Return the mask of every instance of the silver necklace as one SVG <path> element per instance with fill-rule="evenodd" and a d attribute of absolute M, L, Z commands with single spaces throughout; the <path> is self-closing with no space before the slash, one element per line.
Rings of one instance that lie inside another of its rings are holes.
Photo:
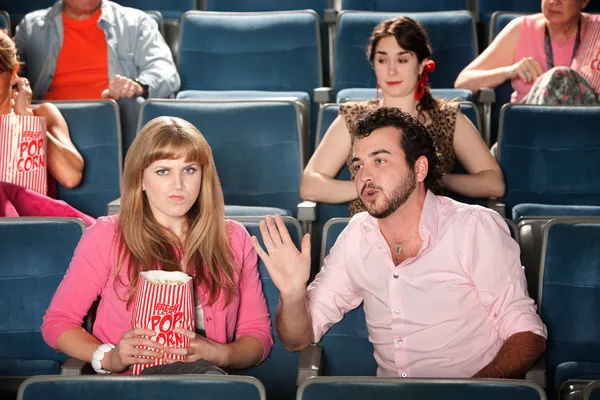
<path fill-rule="evenodd" d="M 386 240 L 387 243 L 393 246 L 395 246 L 395 253 L 396 255 L 400 255 L 402 251 L 402 245 L 417 235 L 418 231 L 417 229 L 411 236 L 404 240 L 398 243 L 391 242 Z"/>

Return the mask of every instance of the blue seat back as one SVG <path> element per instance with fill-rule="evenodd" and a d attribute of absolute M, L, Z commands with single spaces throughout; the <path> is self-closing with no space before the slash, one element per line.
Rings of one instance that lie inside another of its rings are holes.
<path fill-rule="evenodd" d="M 342 10 L 349 10 L 391 12 L 423 12 L 442 11 L 465 10 L 469 10 L 469 0 L 431 0 L 418 2 L 407 0 L 342 0 Z"/>
<path fill-rule="evenodd" d="M 0 10 L 0 29 L 2 29 L 6 30 L 10 32 L 11 30 L 11 20 L 9 15 L 6 11 Z"/>
<path fill-rule="evenodd" d="M 182 82 L 181 90 L 244 90 L 299 91 L 310 93 L 315 88 L 323 85 L 319 20 L 317 14 L 311 10 L 295 11 L 248 13 L 187 12 L 183 17 L 178 67 Z"/>
<path fill-rule="evenodd" d="M 68 267 L 76 247 L 86 227 L 81 220 L 72 218 L 0 218 L 0 307 L 2 314 L 0 321 L 0 340 L 3 344 L 0 348 L 0 376 L 22 376 L 60 373 L 60 362 L 66 360 L 65 356 L 49 347 L 43 340 L 40 330 L 43 316 Z"/>
<path fill-rule="evenodd" d="M 31 378 L 24 382 L 19 392 L 18 400 L 46 399 L 51 400 L 73 400 L 77 399 L 102 400 L 111 399 L 130 400 L 144 398 L 150 398 L 156 400 L 168 400 L 178 397 L 193 399 L 199 398 L 229 400 L 245 399 L 252 400 L 266 400 L 264 387 L 259 381 L 250 377 L 228 376 L 190 375 L 167 375 L 161 376 L 149 375 L 132 377 L 114 376 L 73 376 L 39 377 Z"/>
<path fill-rule="evenodd" d="M 71 189 L 57 185 L 57 197 L 80 211 L 93 217 L 99 217 L 107 214 L 107 204 L 120 197 L 120 183 L 123 163 L 121 130 L 118 106 L 114 101 L 110 100 L 102 101 L 74 101 L 54 102 L 63 115 L 67 123 L 72 141 L 84 159 L 83 177 L 79 186 Z"/>
<path fill-rule="evenodd" d="M 532 106 L 508 104 L 503 107 L 501 120 L 498 152 L 499 162 L 504 174 L 506 185 L 504 200 L 509 216 L 514 205 L 522 203 L 534 203 L 564 205 L 600 205 L 600 180 L 596 179 L 600 174 L 597 150 L 600 146 L 600 138 L 596 128 L 600 120 L 600 107 Z"/>
<path fill-rule="evenodd" d="M 362 377 L 340 378 L 320 377 L 305 381 L 299 388 L 298 400 L 316 400 L 343 399 L 352 400 L 373 398 L 379 400 L 417 400 L 426 399 L 471 400 L 479 399 L 494 400 L 545 400 L 546 396 L 542 388 L 530 382 L 519 380 L 483 380 L 471 379 L 467 380 L 445 379 L 417 379 L 395 378 L 368 378 Z"/>
<path fill-rule="evenodd" d="M 453 88 L 456 77 L 478 54 L 476 39 L 475 24 L 472 14 L 466 11 L 437 12 L 427 13 L 391 13 L 342 11 L 338 16 L 338 27 L 335 53 L 334 80 L 333 87 L 336 92 L 348 88 L 373 88 L 377 85 L 375 75 L 365 53 L 369 38 L 375 26 L 381 21 L 405 15 L 411 17 L 423 25 L 429 37 L 433 50 L 433 58 L 437 65 L 436 70 L 430 74 L 430 83 L 433 88 Z M 457 37 L 461 38 L 458 42 Z"/>
<path fill-rule="evenodd" d="M 374 376 L 378 368 L 373 353 L 373 346 L 369 340 L 363 304 L 344 315 L 343 319 L 328 330 L 319 343 L 323 348 L 323 375 L 328 376 Z M 327 222 L 323 228 L 322 241 L 321 266 L 335 243 L 338 237 L 348 224 L 349 218 L 335 218 Z"/>
<path fill-rule="evenodd" d="M 15 25 L 28 13 L 41 9 L 50 8 L 57 0 L 28 0 L 24 1 L 6 0 L 0 0 L 0 10 L 5 10 L 11 17 L 11 19 Z"/>
<path fill-rule="evenodd" d="M 162 0 L 116 0 L 116 2 L 124 6 L 135 8 L 142 10 L 157 10 L 163 15 L 165 19 L 174 20 L 172 19 L 179 20 L 186 11 L 197 9 L 196 0 L 170 0 L 166 2 Z"/>
<path fill-rule="evenodd" d="M 574 219 L 559 219 L 550 221 L 544 228 L 543 237 L 538 307 L 540 315 L 548 330 L 545 358 L 550 380 L 548 387 L 552 388 L 555 368 L 564 362 L 593 363 L 600 366 L 600 345 L 597 339 L 600 335 L 600 320 L 596 311 L 600 305 L 600 218 L 588 218 L 581 217 Z"/>
<path fill-rule="evenodd" d="M 492 19 L 493 14 L 496 12 L 502 12 L 535 13 L 541 12 L 540 0 L 478 0 L 478 9 L 480 16 L 484 23 L 488 24 Z"/>
<path fill-rule="evenodd" d="M 329 0 L 256 0 L 252 1 L 238 0 L 204 0 L 205 4 L 204 11 L 210 11 L 233 12 L 254 12 L 281 11 L 300 10 L 311 9 L 317 12 L 322 19 L 324 9 L 329 8 Z"/>
<path fill-rule="evenodd" d="M 260 278 L 270 314 L 274 345 L 269 356 L 258 366 L 242 370 L 231 371 L 233 373 L 243 375 L 249 375 L 257 378 L 265 385 L 269 398 L 280 399 L 294 398 L 296 387 L 296 381 L 299 353 L 287 351 L 282 344 L 276 329 L 276 315 L 279 302 L 279 291 L 272 281 L 263 261 L 259 257 L 258 264 Z M 256 236 L 261 246 L 265 248 L 259 228 L 259 222 L 264 218 L 246 217 L 236 217 L 235 219 L 244 225 L 250 235 Z M 302 237 L 300 223 L 291 217 L 283 217 L 287 229 L 295 245 L 300 249 L 300 242 Z"/>
<path fill-rule="evenodd" d="M 300 107 L 294 102 L 282 100 L 231 101 L 173 100 L 151 100 L 144 103 L 140 112 L 140 126 L 159 116 L 173 116 L 183 118 L 197 127 L 211 146 L 213 155 L 223 190 L 226 204 L 231 205 L 276 207 L 289 210 L 295 215 L 300 198 L 299 189 L 304 157 Z"/>
<path fill-rule="evenodd" d="M 501 11 L 495 11 L 491 16 L 489 28 L 489 42 L 493 41 L 493 39 L 514 19 L 531 13 L 527 12 Z"/>
<path fill-rule="evenodd" d="M 510 81 L 507 81 L 495 88 L 496 99 L 492 107 L 490 140 L 492 144 L 496 142 L 498 135 L 498 129 L 501 110 L 502 106 L 510 102 L 511 96 L 514 90 Z M 488 36 L 490 43 L 512 20 L 521 16 L 529 14 L 530 13 L 525 12 L 496 11 L 491 17 Z M 539 0 L 537 4 L 539 7 Z"/>

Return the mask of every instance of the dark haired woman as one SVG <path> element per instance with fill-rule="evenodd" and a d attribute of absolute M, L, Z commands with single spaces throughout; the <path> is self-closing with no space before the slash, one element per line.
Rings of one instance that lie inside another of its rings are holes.
<path fill-rule="evenodd" d="M 344 165 L 350 165 L 357 121 L 370 111 L 382 106 L 396 107 L 415 116 L 427 127 L 443 157 L 443 167 L 442 190 L 473 198 L 502 197 L 505 189 L 502 171 L 485 144 L 475 126 L 460 111 L 457 103 L 432 97 L 427 81 L 427 73 L 433 71 L 434 67 L 428 36 L 420 24 L 407 16 L 381 22 L 373 31 L 367 51 L 367 55 L 376 75 L 378 85 L 382 93 L 381 99 L 340 104 L 339 115 L 328 130 L 304 171 L 300 190 L 302 199 L 328 203 L 341 203 L 350 201 L 350 215 L 365 210 L 357 195 L 354 182 L 337 180 L 335 176 Z M 451 174 L 457 160 L 469 174 Z M 354 180 L 354 173 L 350 167 L 350 175 Z"/>

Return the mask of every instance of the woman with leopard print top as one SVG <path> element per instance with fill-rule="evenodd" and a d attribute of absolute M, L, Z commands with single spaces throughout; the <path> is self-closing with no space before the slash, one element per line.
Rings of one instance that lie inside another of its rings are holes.
<path fill-rule="evenodd" d="M 434 69 L 428 36 L 422 26 L 408 16 L 382 21 L 373 31 L 367 51 L 367 55 L 373 67 L 383 95 L 381 100 L 349 102 L 340 105 L 339 115 L 329 128 L 308 164 L 303 174 L 300 190 L 301 197 L 305 200 L 329 203 L 351 202 L 350 209 L 351 214 L 365 210 L 358 198 L 354 182 L 334 179 L 345 163 L 349 167 L 351 178 L 354 179 L 354 172 L 351 167 L 352 152 L 356 122 L 370 111 L 380 106 L 397 107 L 414 115 L 428 128 L 444 160 L 443 190 L 474 198 L 502 197 L 505 187 L 502 171 L 488 149 L 477 129 L 459 109 L 455 102 L 433 98 L 427 84 L 427 73 Z M 469 174 L 451 174 L 457 160 Z"/>

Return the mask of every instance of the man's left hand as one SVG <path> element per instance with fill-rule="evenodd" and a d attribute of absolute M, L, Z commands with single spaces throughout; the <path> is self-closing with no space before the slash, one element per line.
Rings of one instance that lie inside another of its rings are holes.
<path fill-rule="evenodd" d="M 142 86 L 133 80 L 120 75 L 116 75 L 110 82 L 109 87 L 102 92 L 101 97 L 104 98 L 111 98 L 117 100 L 121 98 L 130 98 L 143 95 L 143 90 Z"/>

